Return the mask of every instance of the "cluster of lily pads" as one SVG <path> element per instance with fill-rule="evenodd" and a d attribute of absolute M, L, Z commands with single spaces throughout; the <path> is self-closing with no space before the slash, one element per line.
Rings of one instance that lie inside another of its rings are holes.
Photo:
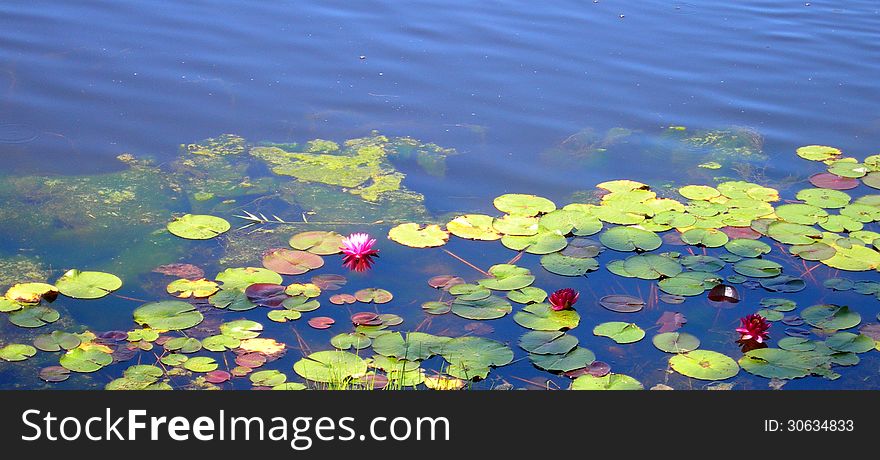
<path fill-rule="evenodd" d="M 571 378 L 570 389 L 642 389 L 643 384 L 631 376 L 613 372 L 571 332 L 582 322 L 576 291 L 569 292 L 564 306 L 535 284 L 537 276 L 519 262 L 524 254 L 537 255 L 541 269 L 577 285 L 590 273 L 602 269 L 599 254 L 615 254 L 603 267 L 616 276 L 654 281 L 661 301 L 673 306 L 710 291 L 709 299 L 738 302 L 733 286 L 742 285 L 777 293 L 794 293 L 806 288 L 807 261 L 847 272 L 880 269 L 879 234 L 868 228 L 880 219 L 880 194 L 864 194 L 854 199 L 847 191 L 862 186 L 880 189 L 880 154 L 858 161 L 829 146 L 808 146 L 797 150 L 800 157 L 826 163 L 827 171 L 810 177 L 811 185 L 784 202 L 777 190 L 744 180 L 679 187 L 676 196 L 660 196 L 645 184 L 624 179 L 600 183 L 595 201 L 557 206 L 553 201 L 536 195 L 508 194 L 497 197 L 493 203 L 499 214 L 463 214 L 442 225 L 407 222 L 389 229 L 388 239 L 412 248 L 441 248 L 454 236 L 465 240 L 496 241 L 518 253 L 510 262 L 492 265 L 471 283 L 456 275 L 436 275 L 427 284 L 443 292 L 440 299 L 421 303 L 424 315 L 452 315 L 471 321 L 497 321 L 511 314 L 514 322 L 526 330 L 517 343 L 537 369 Z M 34 337 L 31 344 L 16 343 L 0 346 L 0 359 L 11 362 L 32 359 L 39 351 L 59 354 L 58 363 L 38 371 L 45 382 L 65 381 L 73 373 L 91 373 L 138 356 L 154 356 L 152 365 L 139 361 L 105 386 L 109 389 L 172 389 L 178 376 L 186 379 L 190 388 L 217 388 L 230 380 L 248 378 L 254 387 L 287 390 L 314 388 L 396 388 L 424 386 L 435 389 L 461 389 L 470 381 L 487 379 L 492 369 L 512 363 L 516 354 L 510 344 L 478 336 L 451 337 L 419 331 L 391 330 L 405 322 L 399 315 L 378 312 L 378 307 L 395 299 L 390 291 L 377 287 L 342 293 L 348 278 L 330 273 L 296 279 L 324 266 L 330 256 L 354 270 L 368 270 L 376 253 L 367 235 L 358 236 L 358 245 L 335 231 L 308 231 L 292 235 L 286 247 L 265 248 L 261 267 L 230 267 L 208 279 L 198 267 L 174 263 L 159 272 L 176 277 L 165 286 L 170 299 L 144 303 L 134 310 L 132 330 L 95 333 L 55 331 Z M 797 312 L 796 302 L 768 296 L 756 308 L 759 319 L 788 326 L 775 342 L 747 349 L 739 359 L 702 348 L 698 337 L 680 330 L 687 321 L 680 312 L 666 311 L 652 345 L 670 355 L 668 369 L 698 380 L 728 380 L 743 370 L 762 378 L 789 379 L 814 375 L 839 378 L 833 367 L 858 364 L 859 354 L 880 348 L 880 323 L 863 324 L 857 333 L 846 331 L 862 324 L 861 314 L 842 305 L 817 304 Z M 0 309 L 15 326 L 38 329 L 61 319 L 50 303 L 59 295 L 77 299 L 98 299 L 122 288 L 122 279 L 104 272 L 70 270 L 53 283 L 23 282 L 12 286 L 0 300 Z M 285 372 L 262 367 L 280 358 L 290 346 L 262 335 L 263 324 L 249 319 L 222 320 L 231 313 L 265 308 L 267 320 L 279 323 L 298 321 L 307 313 L 309 327 L 329 329 L 337 322 L 328 316 L 316 316 L 324 295 L 332 305 L 374 305 L 375 311 L 353 312 L 349 331 L 333 335 L 329 349 L 312 352 L 308 344 L 299 343 L 304 355 L 292 368 L 306 383 L 289 381 Z M 167 223 L 168 233 L 190 240 L 209 240 L 230 233 L 233 226 L 223 217 L 188 213 Z M 591 325 L 593 335 L 625 346 L 645 339 L 647 329 L 633 321 L 612 321 Z M 641 297 L 615 293 L 598 299 L 597 306 L 636 318 L 647 303 Z M 838 291 L 850 290 L 880 297 L 880 282 L 826 279 L 826 288 Z M 309 170 L 309 156 L 291 154 L 279 168 L 297 177 Z M 781 255 L 802 260 L 805 270 L 794 276 L 769 256 Z M 443 358 L 440 371 L 431 375 L 422 365 L 435 358 Z M 373 171 L 369 146 L 364 146 L 364 175 Z M 360 253 L 369 263 L 352 262 Z M 660 250 L 671 245 L 680 251 Z"/>

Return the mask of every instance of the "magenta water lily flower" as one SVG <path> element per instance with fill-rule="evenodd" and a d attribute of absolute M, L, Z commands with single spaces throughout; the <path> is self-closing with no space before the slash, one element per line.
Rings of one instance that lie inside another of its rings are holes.
<path fill-rule="evenodd" d="M 758 314 L 752 314 L 740 319 L 741 322 L 741 326 L 735 330 L 742 336 L 738 339 L 742 342 L 749 341 L 753 341 L 762 344 L 765 340 L 769 339 L 768 331 L 771 325 L 765 318 Z"/>
<path fill-rule="evenodd" d="M 343 253 L 343 265 L 353 271 L 362 272 L 371 268 L 374 262 L 373 258 L 378 256 L 378 250 L 372 249 L 377 240 L 371 238 L 367 233 L 354 233 L 349 236 L 342 239 L 342 245 L 340 249 Z"/>
<path fill-rule="evenodd" d="M 549 296 L 549 302 L 553 310 L 558 311 L 570 308 L 576 303 L 579 297 L 579 292 L 569 288 L 566 288 L 558 290 Z"/>

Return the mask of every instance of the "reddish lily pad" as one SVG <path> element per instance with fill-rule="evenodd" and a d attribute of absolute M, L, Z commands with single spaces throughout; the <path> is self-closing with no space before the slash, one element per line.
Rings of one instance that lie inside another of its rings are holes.
<path fill-rule="evenodd" d="M 263 255 L 262 263 L 264 267 L 277 273 L 284 275 L 299 275 L 324 266 L 324 259 L 319 255 L 304 251 L 294 250 L 279 248 L 267 250 Z"/>
<path fill-rule="evenodd" d="M 292 236 L 289 242 L 290 246 L 295 249 L 309 252 L 318 255 L 330 255 L 340 253 L 342 244 L 343 236 L 335 232 L 319 231 L 308 231 Z"/>
<path fill-rule="evenodd" d="M 465 280 L 459 277 L 452 275 L 439 275 L 432 278 L 428 280 L 428 285 L 436 289 L 442 289 L 448 291 L 453 286 L 461 284 L 465 284 Z"/>
<path fill-rule="evenodd" d="M 47 382 L 54 383 L 61 382 L 67 380 L 70 376 L 70 370 L 61 366 L 50 366 L 40 370 L 39 374 L 39 378 Z"/>
<path fill-rule="evenodd" d="M 355 297 L 358 301 L 366 303 L 375 302 L 373 303 L 382 304 L 392 301 L 393 296 L 389 291 L 377 288 L 367 288 L 358 291 L 355 293 Z"/>
<path fill-rule="evenodd" d="M 309 326 L 316 329 L 327 329 L 331 327 L 335 322 L 334 318 L 326 317 L 313 317 L 308 322 Z"/>
<path fill-rule="evenodd" d="M 266 356 L 260 353 L 256 352 L 252 352 L 239 355 L 235 358 L 235 363 L 240 366 L 252 369 L 260 367 L 265 364 L 267 360 Z"/>
<path fill-rule="evenodd" d="M 319 287 L 323 291 L 331 291 L 338 290 L 347 283 L 347 279 L 344 276 L 336 274 L 323 274 L 321 275 L 317 275 L 311 278 L 311 283 Z"/>
<path fill-rule="evenodd" d="M 365 325 L 370 326 L 375 326 L 380 325 L 383 323 L 381 319 L 378 314 L 371 312 L 360 312 L 352 315 L 351 318 L 352 323 L 357 326 L 361 326 Z"/>
<path fill-rule="evenodd" d="M 808 179 L 815 187 L 836 190 L 847 190 L 855 188 L 859 185 L 858 179 L 842 177 L 828 172 L 815 174 Z"/>
<path fill-rule="evenodd" d="M 204 270 L 194 265 L 186 263 L 176 263 L 172 264 L 168 264 L 159 266 L 152 270 L 155 273 L 191 280 L 197 280 L 205 277 L 205 273 Z"/>
<path fill-rule="evenodd" d="M 232 377 L 231 373 L 221 370 L 215 370 L 209 372 L 205 374 L 205 381 L 214 384 L 220 384 L 230 380 Z"/>
<path fill-rule="evenodd" d="M 271 308 L 277 308 L 281 306 L 284 301 L 290 297 L 286 292 L 286 288 L 280 285 L 264 283 L 251 284 L 246 288 L 245 293 L 249 300 L 255 304 Z"/>
<path fill-rule="evenodd" d="M 609 310 L 622 313 L 630 313 L 640 311 L 645 305 L 645 301 L 637 297 L 626 295 L 608 295 L 599 300 L 600 305 Z"/>
<path fill-rule="evenodd" d="M 335 294 L 329 298 L 330 303 L 335 304 L 333 305 L 352 304 L 357 301 L 356 297 L 350 294 Z"/>

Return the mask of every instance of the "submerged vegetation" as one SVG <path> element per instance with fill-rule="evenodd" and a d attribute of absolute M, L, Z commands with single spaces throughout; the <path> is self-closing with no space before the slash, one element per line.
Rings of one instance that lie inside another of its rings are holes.
<path fill-rule="evenodd" d="M 53 271 L 38 260 L 20 256 L 0 258 L 1 311 L 6 320 L 0 338 L 0 372 L 19 372 L 52 384 L 77 377 L 78 385 L 111 389 L 210 389 L 251 387 L 276 390 L 418 388 L 457 390 L 485 383 L 507 389 L 516 376 L 491 377 L 499 367 L 528 365 L 547 378 L 545 388 L 564 378 L 571 389 L 612 390 L 667 388 L 676 374 L 683 389 L 695 381 L 743 381 L 742 372 L 774 383 L 809 376 L 838 380 L 842 368 L 858 365 L 861 354 L 880 348 L 880 323 L 862 316 L 864 310 L 834 302 L 834 294 L 853 293 L 880 298 L 880 281 L 840 277 L 839 271 L 876 273 L 880 268 L 876 225 L 880 212 L 880 155 L 856 160 L 829 146 L 805 146 L 796 155 L 826 167 L 809 179 L 812 186 L 789 192 L 747 180 L 720 178 L 655 191 L 645 183 L 627 179 L 602 182 L 584 199 L 562 205 L 540 196 L 510 192 L 493 199 L 494 213 L 462 213 L 442 224 L 425 209 L 423 196 L 407 187 L 402 164 L 442 177 L 450 150 L 411 139 L 374 135 L 341 143 L 318 139 L 303 144 L 251 144 L 232 134 L 182 146 L 179 158 L 166 167 L 123 154 L 123 171 L 88 177 L 0 177 L 1 218 L 21 224 L 4 236 L 60 254 Z M 693 131 L 673 126 L 662 136 L 684 150 L 708 150 L 693 167 L 712 171 L 740 162 L 763 162 L 762 140 L 750 130 Z M 133 307 L 127 329 L 102 331 L 64 319 L 69 308 L 88 309 L 89 300 L 107 308 Z M 563 143 L 563 150 L 580 157 L 602 154 L 631 139 L 635 133 L 617 128 L 600 136 L 584 131 Z M 611 364 L 648 337 L 662 357 L 649 364 L 659 371 L 634 374 L 631 367 Z M 734 306 L 742 311 L 740 322 L 703 331 L 688 326 L 688 315 L 708 316 Z M 787 297 L 815 284 L 827 294 L 816 305 L 804 306 Z M 94 266 L 71 269 L 70 244 L 97 254 Z M 415 275 L 424 277 L 431 294 L 394 295 Z M 608 275 L 620 291 L 598 296 L 589 278 Z M 484 249 L 479 260 L 469 260 L 452 251 L 473 245 Z M 518 340 L 493 333 L 501 323 L 520 328 Z M 319 344 L 306 339 L 297 327 L 326 332 Z M 456 274 L 434 260 L 444 256 L 468 270 Z M 745 291 L 766 292 L 760 301 L 743 302 Z M 402 258 L 413 261 L 403 268 L 382 266 Z M 94 373 L 113 377 L 103 382 L 87 378 Z M 820 267 L 833 275 L 817 283 Z M 388 234 L 384 243 L 369 235 Z M 626 279 L 638 292 L 623 288 Z M 539 388 L 542 382 L 519 379 Z M 285 356 L 293 348 L 302 356 Z"/>

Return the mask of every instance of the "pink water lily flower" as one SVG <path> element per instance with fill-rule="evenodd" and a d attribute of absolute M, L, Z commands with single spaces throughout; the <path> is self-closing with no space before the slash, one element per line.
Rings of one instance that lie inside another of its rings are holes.
<path fill-rule="evenodd" d="M 373 258 L 378 256 L 378 250 L 372 249 L 377 240 L 371 238 L 367 233 L 354 233 L 349 236 L 342 239 L 342 245 L 339 249 L 343 252 L 343 266 L 358 272 L 362 272 L 371 268 L 374 262 Z"/>
<path fill-rule="evenodd" d="M 566 288 L 558 290 L 549 296 L 549 302 L 553 310 L 558 311 L 568 309 L 576 303 L 579 297 L 579 293 L 573 289 L 569 288 Z"/>
<path fill-rule="evenodd" d="M 768 330 L 771 325 L 764 317 L 758 314 L 752 314 L 740 319 L 742 325 L 735 330 L 741 335 L 739 340 L 743 342 L 748 341 L 754 341 L 760 344 L 769 338 Z"/>

